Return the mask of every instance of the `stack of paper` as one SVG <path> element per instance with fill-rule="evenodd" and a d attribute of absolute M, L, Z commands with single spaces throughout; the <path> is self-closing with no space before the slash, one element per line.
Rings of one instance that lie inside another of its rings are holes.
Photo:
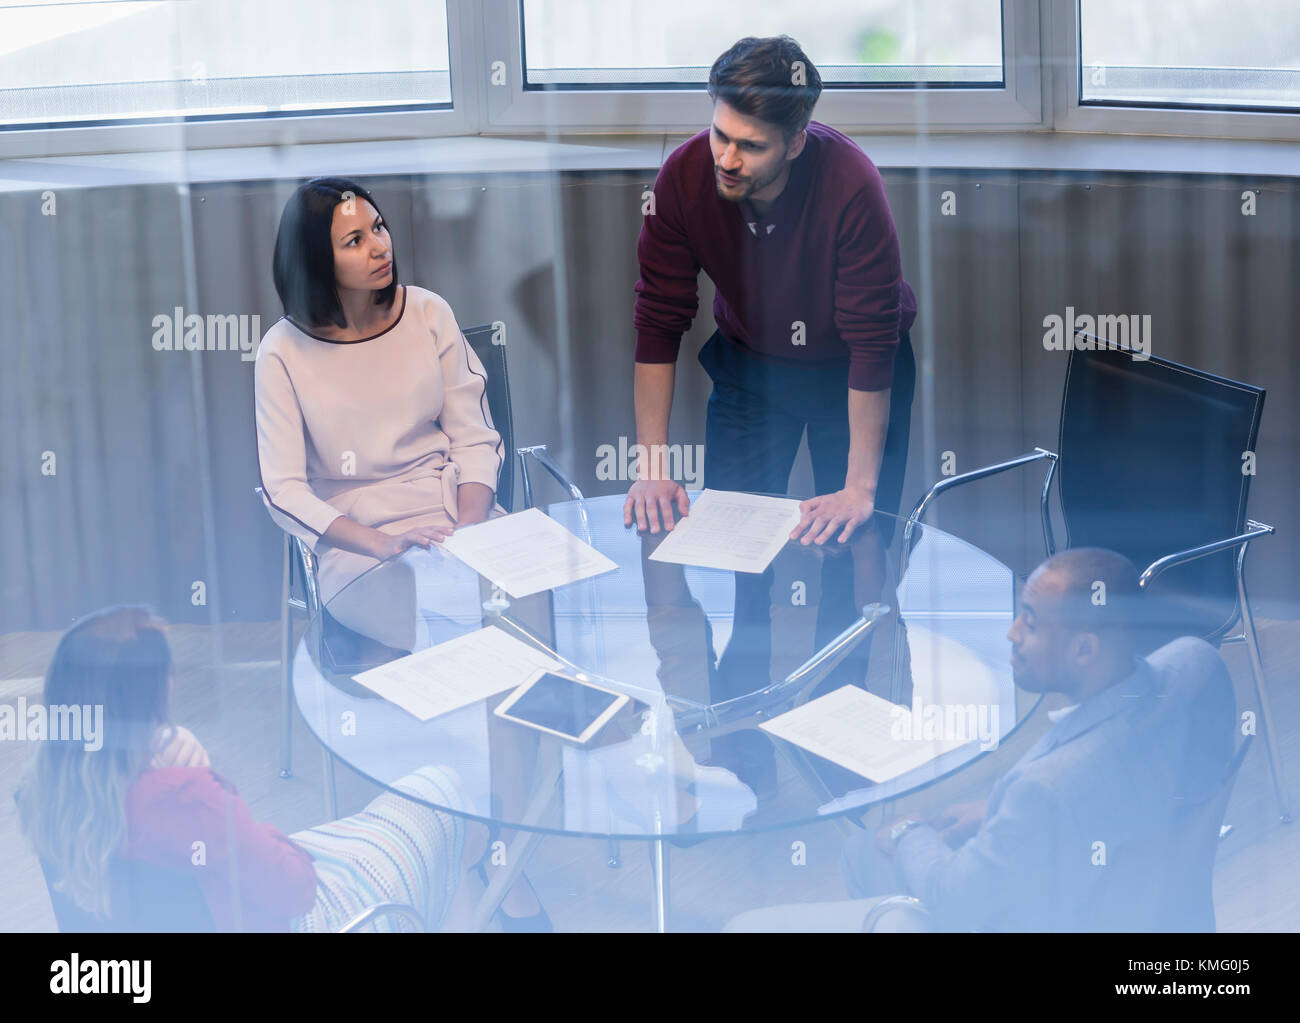
<path fill-rule="evenodd" d="M 514 598 L 521 598 L 617 569 L 616 563 L 581 540 L 560 524 L 536 508 L 482 522 L 456 531 L 441 546 Z"/>
<path fill-rule="evenodd" d="M 559 662 L 498 628 L 489 626 L 396 660 L 354 676 L 355 680 L 421 720 L 428 720 L 472 704 L 521 684 L 539 669 L 558 670 L 561 666 Z"/>
<path fill-rule="evenodd" d="M 847 685 L 760 725 L 765 730 L 808 751 L 877 783 L 891 780 L 919 767 L 948 751 L 964 745 L 969 739 L 925 739 L 926 729 L 913 718 L 913 709 L 892 703 L 856 686 Z"/>
<path fill-rule="evenodd" d="M 797 500 L 706 489 L 692 506 L 690 513 L 677 524 L 651 556 L 649 560 L 748 573 L 763 573 L 786 543 L 802 514 Z"/>

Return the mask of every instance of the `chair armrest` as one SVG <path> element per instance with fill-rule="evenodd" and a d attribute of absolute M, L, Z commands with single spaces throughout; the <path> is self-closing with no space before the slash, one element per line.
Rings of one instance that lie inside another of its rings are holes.
<path fill-rule="evenodd" d="M 954 488 L 1016 468 L 1046 459 L 1050 462 L 1044 481 L 1040 502 L 1045 544 L 1048 557 L 1055 553 L 1054 539 L 1051 528 L 1048 501 L 1051 484 L 1058 459 L 1058 454 L 1037 446 L 1034 451 L 1003 462 L 989 465 L 939 481 L 915 505 L 907 521 L 905 529 L 905 540 L 909 541 L 915 526 L 922 518 L 930 502 L 939 495 Z M 910 545 L 906 542 L 903 549 L 905 557 Z"/>
<path fill-rule="evenodd" d="M 1139 588 L 1145 590 L 1152 580 L 1169 568 L 1240 545 L 1248 544 L 1250 540 L 1275 533 L 1275 527 L 1253 520 L 1247 520 L 1247 532 L 1207 544 L 1172 553 L 1161 558 L 1150 564 L 1142 573 L 1139 579 Z M 1239 557 L 1244 556 L 1245 549 L 1244 545 Z"/>
<path fill-rule="evenodd" d="M 286 549 L 286 556 L 290 557 L 296 551 L 303 578 L 303 586 L 304 594 L 302 599 L 290 596 L 289 600 L 292 606 L 306 611 L 310 618 L 315 618 L 321 610 L 321 604 L 317 582 L 317 566 L 316 557 L 310 546 L 301 539 L 281 529 Z M 263 505 L 267 503 L 264 491 L 260 485 L 252 489 Z"/>
<path fill-rule="evenodd" d="M 317 579 L 317 558 L 309 545 L 300 538 L 285 534 L 297 551 L 303 578 L 304 600 L 309 617 L 314 618 L 320 613 L 322 606 Z"/>
<path fill-rule="evenodd" d="M 860 932 L 867 933 L 873 932 L 882 919 L 891 912 L 902 911 L 917 915 L 928 920 L 931 915 L 920 899 L 899 894 L 882 899 L 869 911 L 864 920 Z"/>
<path fill-rule="evenodd" d="M 349 933 L 354 932 L 369 923 L 380 918 L 390 916 L 397 916 L 406 918 L 415 924 L 418 932 L 422 933 L 426 930 L 424 921 L 419 912 L 409 905 L 393 902 L 384 902 L 372 906 L 363 911 L 342 927 L 335 933 Z"/>
<path fill-rule="evenodd" d="M 525 507 L 533 507 L 531 482 L 527 469 L 527 456 L 531 455 L 543 466 L 559 484 L 565 488 L 574 500 L 583 501 L 584 496 L 579 488 L 566 476 L 556 460 L 549 452 L 545 444 L 519 448 L 515 451 L 520 458 Z"/>

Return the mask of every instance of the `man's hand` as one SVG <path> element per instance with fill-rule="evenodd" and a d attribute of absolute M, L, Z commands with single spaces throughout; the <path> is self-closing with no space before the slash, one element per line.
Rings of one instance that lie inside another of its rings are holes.
<path fill-rule="evenodd" d="M 206 750 L 189 730 L 180 726 L 174 726 L 168 731 L 160 731 L 155 741 L 155 755 L 150 763 L 152 768 L 177 767 L 210 767 L 210 760 Z"/>
<path fill-rule="evenodd" d="M 790 535 L 791 540 L 801 539 L 804 546 L 813 543 L 823 545 L 842 527 L 838 542 L 845 544 L 856 528 L 869 520 L 874 512 L 874 495 L 862 489 L 847 487 L 832 494 L 815 497 L 800 504 L 801 519 Z"/>
<path fill-rule="evenodd" d="M 908 815 L 900 815 L 881 826 L 876 833 L 876 846 L 883 855 L 889 858 L 894 856 L 897 846 L 890 836 L 891 829 L 900 822 L 911 819 Z"/>
<path fill-rule="evenodd" d="M 936 828 L 947 845 L 955 848 L 965 843 L 977 832 L 986 815 L 987 809 L 987 801 L 981 800 L 973 802 L 953 805 L 944 810 L 930 821 L 931 825 Z"/>
<path fill-rule="evenodd" d="M 634 483 L 630 489 L 624 508 L 625 526 L 632 526 L 634 517 L 638 530 L 659 534 L 661 517 L 665 532 L 674 527 L 673 507 L 682 518 L 689 514 L 690 506 L 689 497 L 681 484 L 671 480 L 643 479 Z"/>

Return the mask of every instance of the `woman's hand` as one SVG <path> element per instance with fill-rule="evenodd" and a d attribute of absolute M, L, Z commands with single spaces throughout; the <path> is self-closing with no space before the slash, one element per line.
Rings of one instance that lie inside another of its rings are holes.
<path fill-rule="evenodd" d="M 151 762 L 152 768 L 177 767 L 194 767 L 207 768 L 211 766 L 210 759 L 206 750 L 189 730 L 181 726 L 173 726 L 168 730 L 160 730 L 155 740 L 155 754 Z"/>
<path fill-rule="evenodd" d="M 495 494 L 491 488 L 481 483 L 473 482 L 459 483 L 456 497 L 458 517 L 458 525 L 464 526 L 485 521 L 490 517 L 494 506 Z"/>
<path fill-rule="evenodd" d="M 399 555 L 412 546 L 428 547 L 433 543 L 441 543 L 452 534 L 454 527 L 427 526 L 410 529 L 401 534 L 394 535 L 363 525 L 344 515 L 339 515 L 321 537 L 323 541 L 340 549 L 372 557 L 381 561 Z"/>
<path fill-rule="evenodd" d="M 377 541 L 373 554 L 381 561 L 401 554 L 411 547 L 418 546 L 427 549 L 434 543 L 441 543 L 453 533 L 455 527 L 419 526 L 398 535 L 390 535 L 377 530 L 373 531 L 382 539 Z"/>

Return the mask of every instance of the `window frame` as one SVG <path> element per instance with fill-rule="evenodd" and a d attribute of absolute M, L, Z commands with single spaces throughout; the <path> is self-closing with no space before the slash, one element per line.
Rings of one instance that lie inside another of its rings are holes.
<path fill-rule="evenodd" d="M 126 152 L 154 152 L 251 146 L 286 146 L 474 134 L 478 130 L 481 96 L 476 88 L 478 76 L 469 72 L 481 47 L 479 41 L 481 27 L 474 0 L 447 0 L 448 56 L 452 98 L 451 107 L 370 112 L 339 110 L 311 113 L 227 118 L 198 115 L 163 121 L 127 121 L 123 123 L 64 126 L 58 123 L 10 128 L 0 126 L 0 158 L 21 158 Z"/>
<path fill-rule="evenodd" d="M 1043 120 L 1039 18 L 1039 0 L 1001 0 L 1005 85 L 964 87 L 825 89 L 818 104 L 815 117 L 844 131 L 914 131 L 921 122 L 931 131 L 966 131 L 1041 128 Z M 486 79 L 495 60 L 504 61 L 508 77 L 505 85 L 486 86 L 483 133 L 517 134 L 532 129 L 543 135 L 597 132 L 628 134 L 695 131 L 708 121 L 710 108 L 705 90 L 634 88 L 603 90 L 525 90 L 522 54 L 522 8 L 519 0 L 483 0 Z"/>
<path fill-rule="evenodd" d="M 1200 108 L 1190 106 L 1081 103 L 1081 77 L 1084 72 L 1081 50 L 1080 0 L 1043 0 L 1045 66 L 1050 74 L 1053 100 L 1053 128 L 1068 132 L 1283 141 L 1300 141 L 1300 114 L 1266 109 L 1252 110 Z"/>
<path fill-rule="evenodd" d="M 445 137 L 507 135 L 538 139 L 570 135 L 690 136 L 708 123 L 709 105 L 704 90 L 650 89 L 524 91 L 519 0 L 446 0 L 452 108 L 380 112 L 339 112 L 67 127 L 0 128 L 0 158 L 16 158 L 330 144 Z M 825 89 L 815 116 L 850 134 L 902 135 L 1057 132 L 1294 142 L 1300 139 L 1300 114 L 1265 110 L 1253 111 L 1080 103 L 1079 16 L 1078 0 L 1002 0 L 1005 86 Z M 506 86 L 491 85 L 494 60 L 505 62 Z"/>

